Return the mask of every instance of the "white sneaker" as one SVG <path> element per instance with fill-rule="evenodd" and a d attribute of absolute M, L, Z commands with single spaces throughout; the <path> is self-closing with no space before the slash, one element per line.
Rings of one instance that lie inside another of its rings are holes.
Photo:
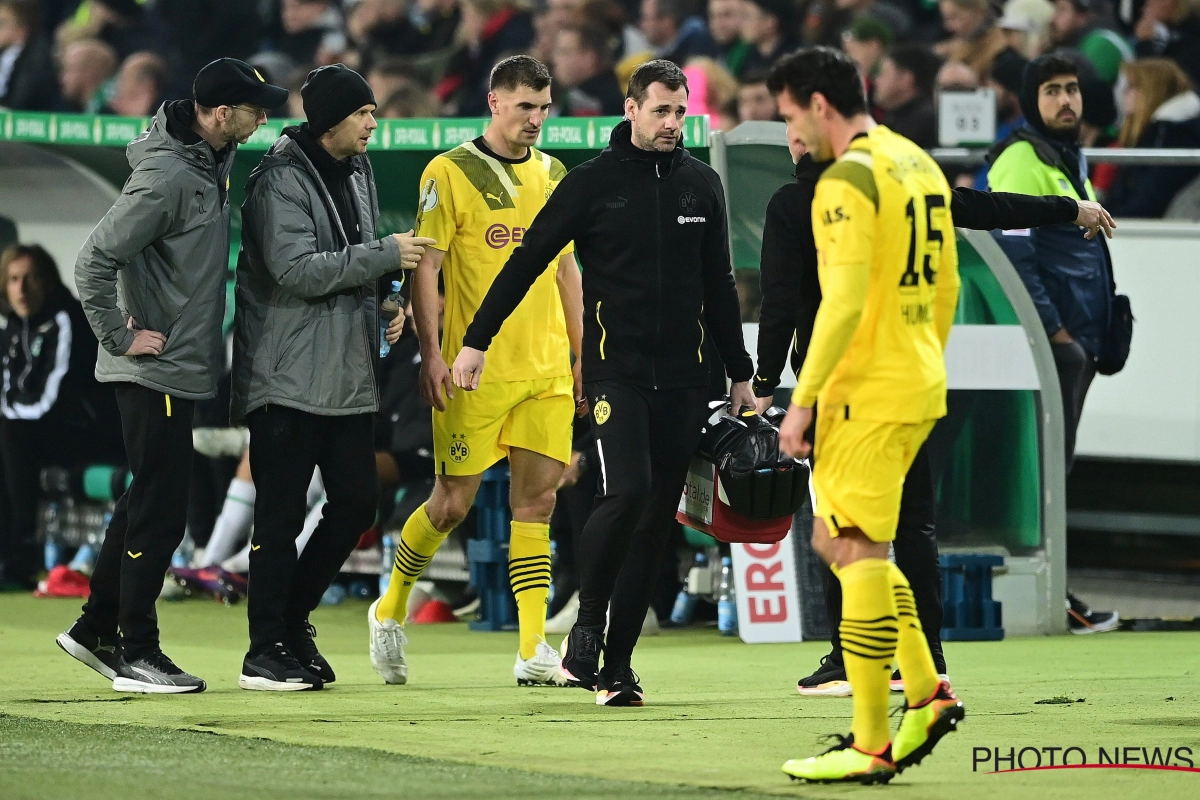
<path fill-rule="evenodd" d="M 512 671 L 519 686 L 551 685 L 556 686 L 568 686 L 567 681 L 560 668 L 561 660 L 558 652 L 542 639 L 538 644 L 534 656 L 527 660 L 521 659 L 519 651 Z"/>
<path fill-rule="evenodd" d="M 381 622 L 376 619 L 376 610 L 380 600 L 376 599 L 371 605 L 368 611 L 369 628 L 370 632 L 369 641 L 370 656 L 373 668 L 384 680 L 386 684 L 401 685 L 407 683 L 408 669 L 403 649 L 408 643 L 403 629 L 397 621 L 390 619 Z"/>
<path fill-rule="evenodd" d="M 554 635 L 568 634 L 578 617 L 579 605 L 579 595 L 576 591 L 559 612 L 545 622 L 545 633 Z"/>

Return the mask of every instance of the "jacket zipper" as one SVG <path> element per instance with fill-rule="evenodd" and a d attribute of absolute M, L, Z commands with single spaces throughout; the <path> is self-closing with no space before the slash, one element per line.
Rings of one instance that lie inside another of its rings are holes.
<path fill-rule="evenodd" d="M 29 339 L 28 335 L 29 327 L 29 322 L 27 318 L 22 320 L 22 333 L 21 337 L 24 356 L 26 361 L 25 366 L 17 382 L 16 389 L 21 392 L 25 392 L 25 383 L 32 371 L 33 367 L 33 357 L 29 345 Z"/>
<path fill-rule="evenodd" d="M 599 345 L 599 350 L 601 361 L 605 360 L 605 351 L 606 331 L 600 317 L 600 310 L 602 301 L 597 301 L 595 315 L 597 323 L 600 327 L 602 332 L 601 339 Z"/>
<path fill-rule="evenodd" d="M 654 389 L 658 390 L 655 360 L 654 354 L 658 352 L 661 333 L 661 306 L 662 284 L 662 216 L 659 183 L 661 179 L 660 168 L 660 162 L 656 160 L 655 165 L 656 180 L 655 185 L 656 209 L 655 217 L 656 221 L 657 245 L 657 286 L 655 315 L 656 331 L 651 359 L 652 381 Z"/>
<path fill-rule="evenodd" d="M 301 165 L 315 182 L 321 193 L 325 202 L 327 212 L 332 218 L 345 246 L 350 247 L 343 223 L 337 213 L 336 206 L 333 202 L 332 198 L 319 175 L 315 173 L 315 167 L 312 171 Z M 368 369 L 371 380 L 373 392 L 378 399 L 379 393 L 374 366 L 378 351 L 378 342 L 372 350 L 372 337 L 370 327 L 368 326 L 364 309 L 362 320 L 366 344 L 368 351 Z M 360 299 L 365 305 L 366 292 L 360 286 L 359 293 Z M 358 198 L 358 192 L 353 192 L 354 196 Z"/>

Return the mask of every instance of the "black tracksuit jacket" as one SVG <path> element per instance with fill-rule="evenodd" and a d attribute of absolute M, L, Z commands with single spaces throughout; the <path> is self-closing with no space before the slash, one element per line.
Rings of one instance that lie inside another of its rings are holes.
<path fill-rule="evenodd" d="M 811 207 L 817 182 L 830 162 L 818 163 L 805 154 L 796 165 L 795 180 L 778 189 L 769 202 L 764 227 L 760 267 L 762 297 L 758 342 L 758 365 L 753 387 L 756 397 L 767 397 L 773 395 L 790 352 L 791 367 L 798 373 L 806 355 L 822 294 L 818 278 L 817 259 L 811 220 Z M 962 187 L 952 189 L 951 216 L 955 226 L 977 230 L 1014 229 L 1073 222 L 1079 213 L 1075 199 L 1058 196 L 1036 197 L 1010 193 L 984 192 Z"/>
<path fill-rule="evenodd" d="M 609 145 L 601 155 L 571 170 L 555 190 L 492 285 L 464 337 L 463 344 L 484 351 L 530 287 L 571 240 L 582 270 L 584 309 L 583 375 L 586 383 L 614 380 L 652 389 L 676 389 L 708 385 L 710 360 L 704 357 L 705 338 L 711 336 L 731 381 L 750 381 L 754 366 L 743 345 L 738 298 L 730 262 L 724 194 L 716 172 L 680 147 L 669 153 L 644 151 L 631 144 L 631 124 L 624 120 L 613 130 Z"/>

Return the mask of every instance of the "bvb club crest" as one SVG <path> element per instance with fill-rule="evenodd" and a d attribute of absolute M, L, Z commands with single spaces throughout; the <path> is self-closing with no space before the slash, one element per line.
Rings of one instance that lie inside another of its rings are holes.
<path fill-rule="evenodd" d="M 456 463 L 463 463 L 469 458 L 470 452 L 469 447 L 465 441 L 465 437 L 460 438 L 460 434 L 452 434 L 452 440 L 449 446 L 448 451 L 450 459 Z"/>
<path fill-rule="evenodd" d="M 611 407 L 608 401 L 602 398 L 595 404 L 594 411 L 594 417 L 598 425 L 603 425 L 610 418 L 611 412 Z"/>

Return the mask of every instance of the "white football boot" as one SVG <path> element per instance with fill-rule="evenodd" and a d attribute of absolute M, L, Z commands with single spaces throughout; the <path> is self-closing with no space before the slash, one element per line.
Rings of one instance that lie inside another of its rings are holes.
<path fill-rule="evenodd" d="M 407 640 L 403 629 L 396 620 L 390 619 L 380 622 L 376 617 L 376 610 L 380 599 L 376 599 L 368 609 L 370 658 L 373 667 L 387 684 L 402 685 L 407 682 L 408 670 L 404 652 Z"/>

